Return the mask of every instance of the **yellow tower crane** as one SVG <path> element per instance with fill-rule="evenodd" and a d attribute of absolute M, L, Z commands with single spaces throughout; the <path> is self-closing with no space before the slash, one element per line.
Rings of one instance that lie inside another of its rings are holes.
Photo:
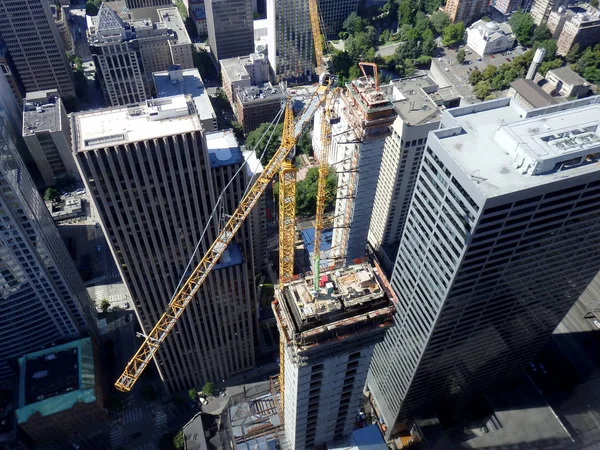
<path fill-rule="evenodd" d="M 293 275 L 293 264 L 295 221 L 295 171 L 288 160 L 297 140 L 301 135 L 319 107 L 324 103 L 332 87 L 332 81 L 326 72 L 323 59 L 323 45 L 317 7 L 317 0 L 309 0 L 311 22 L 318 64 L 319 86 L 302 112 L 294 119 L 290 103 L 286 104 L 285 111 L 283 133 L 280 147 L 253 184 L 205 254 L 190 275 L 172 297 L 166 310 L 152 330 L 145 336 L 142 344 L 115 383 L 117 389 L 124 392 L 130 391 L 173 328 L 207 277 L 239 230 L 241 226 L 276 173 L 280 171 L 280 234 L 280 276 L 280 282 Z M 283 367 L 284 361 L 282 357 L 280 374 L 282 409 L 283 407 Z M 284 343 L 281 342 L 281 355 L 284 356 Z"/>

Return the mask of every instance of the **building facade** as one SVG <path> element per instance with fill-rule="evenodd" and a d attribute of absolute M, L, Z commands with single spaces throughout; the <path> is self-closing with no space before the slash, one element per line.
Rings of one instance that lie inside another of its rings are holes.
<path fill-rule="evenodd" d="M 396 422 L 408 426 L 415 417 L 426 417 L 442 404 L 460 408 L 469 397 L 497 382 L 523 370 L 533 358 L 600 268 L 600 253 L 591 251 L 600 240 L 600 225 L 597 220 L 600 203 L 600 188 L 598 158 L 600 147 L 600 105 L 597 98 L 526 111 L 511 98 L 447 110 L 442 114 L 442 128 L 429 135 L 391 281 L 399 300 L 395 324 L 375 351 L 368 384 L 390 435 Z"/>
<path fill-rule="evenodd" d="M 580 49 L 596 44 L 600 42 L 600 10 L 591 9 L 585 13 L 578 13 L 564 23 L 561 33 L 557 40 L 557 55 L 565 56 L 575 44 L 578 44 Z"/>
<path fill-rule="evenodd" d="M 143 8 L 166 7 L 172 6 L 172 0 L 126 0 L 126 4 L 128 9 Z"/>
<path fill-rule="evenodd" d="M 286 96 L 285 90 L 280 86 L 274 86 L 268 83 L 260 87 L 254 86 L 236 89 L 236 100 L 234 110 L 237 118 L 245 133 L 249 133 L 257 128 L 263 123 L 271 122 L 275 118 L 282 108 L 282 104 L 285 100 Z"/>
<path fill-rule="evenodd" d="M 368 233 L 368 242 L 377 255 L 386 273 L 391 273 L 397 250 L 408 212 L 428 133 L 438 128 L 441 120 L 441 108 L 459 106 L 460 99 L 451 88 L 439 88 L 427 75 L 391 81 L 389 85 L 381 86 L 382 91 L 387 94 L 393 103 L 397 116 L 392 126 L 392 133 L 385 140 L 373 207 Z"/>
<path fill-rule="evenodd" d="M 19 107 L 22 107 L 22 103 L 24 95 L 24 91 L 13 63 L 8 52 L 8 49 L 0 37 L 0 78 L 5 79 Z M 0 95 L 4 96 L 9 94 L 3 90 L 0 91 Z"/>
<path fill-rule="evenodd" d="M 73 71 L 67 59 L 62 39 L 50 10 L 49 3 L 44 0 L 21 1 L 15 0 L 5 0 L 0 3 L 0 36 L 6 45 L 26 92 L 57 89 L 63 98 L 75 98 Z"/>
<path fill-rule="evenodd" d="M 333 258 L 338 264 L 345 261 L 348 265 L 355 259 L 364 257 L 366 251 L 367 240 L 384 148 L 384 142 L 396 117 L 393 104 L 387 95 L 376 87 L 375 81 L 370 77 L 364 77 L 346 84 L 346 88 L 335 105 L 335 117 L 332 121 L 331 131 L 332 135 L 329 157 L 329 164 L 334 166 L 338 176 L 338 186 L 335 207 L 333 242 Z M 313 131 L 313 148 L 317 159 L 321 159 L 321 126 L 322 114 L 319 110 L 315 115 L 315 121 Z"/>
<path fill-rule="evenodd" d="M 547 22 L 550 15 L 552 11 L 558 10 L 561 6 L 565 7 L 570 2 L 563 0 L 533 0 L 531 11 L 531 15 L 535 24 L 538 25 L 544 24 Z"/>
<path fill-rule="evenodd" d="M 100 83 L 107 103 L 113 106 L 124 105 L 143 101 L 152 96 L 154 88 L 152 73 L 165 70 L 172 65 L 178 65 L 185 69 L 194 67 L 193 61 L 191 41 L 176 7 L 156 9 L 160 21 L 154 23 L 149 19 L 123 20 L 106 4 L 102 4 L 96 17 L 89 18 L 89 35 L 90 49 L 100 76 Z"/>
<path fill-rule="evenodd" d="M 57 90 L 27 93 L 23 111 L 23 138 L 42 178 L 45 186 L 54 186 L 58 184 L 72 182 L 78 180 L 79 176 L 71 150 L 70 124 L 66 111 Z"/>
<path fill-rule="evenodd" d="M 199 36 L 207 36 L 208 34 L 206 15 L 205 0 L 189 0 L 189 11 L 190 17 L 194 23 L 196 31 Z"/>
<path fill-rule="evenodd" d="M 158 320 L 181 279 L 187 272 L 188 263 L 193 255 L 192 268 L 198 262 L 214 239 L 217 222 L 210 222 L 196 253 L 194 252 L 217 201 L 219 189 L 231 178 L 243 160 L 238 148 L 225 138 L 220 141 L 225 147 L 219 152 L 213 147 L 209 153 L 200 121 L 191 98 L 181 95 L 152 100 L 136 105 L 72 114 L 74 149 L 77 163 L 92 201 L 96 206 L 112 253 L 132 297 L 137 317 L 144 332 L 149 332 Z M 255 296 L 252 252 L 246 249 L 246 231 L 241 230 L 228 252 L 208 277 L 194 300 L 179 321 L 176 331 L 166 340 L 157 356 L 157 367 L 169 390 L 179 392 L 212 380 L 220 381 L 235 373 L 251 368 L 254 364 L 254 322 Z M 234 181 L 217 211 L 229 214 L 245 188 L 242 173 Z"/>
<path fill-rule="evenodd" d="M 0 228 L 0 334 L 0 380 L 14 375 L 14 360 L 26 353 L 60 341 L 76 338 L 90 331 L 94 331 L 96 325 L 95 308 L 61 239 L 51 217 L 18 153 L 14 143 L 17 136 L 7 124 L 5 114 L 0 109 L 0 214 L 2 221 Z"/>
<path fill-rule="evenodd" d="M 487 0 L 450 0 L 446 3 L 445 12 L 453 23 L 462 22 L 467 26 L 482 16 L 488 5 Z"/>
<path fill-rule="evenodd" d="M 216 61 L 229 58 L 248 55 L 254 52 L 253 27 L 253 21 L 252 0 L 205 0 L 206 15 L 209 44 L 214 55 Z"/>
<path fill-rule="evenodd" d="M 320 446 L 351 433 L 354 429 L 369 366 L 375 345 L 382 340 L 386 329 L 392 324 L 393 307 L 391 303 L 391 291 L 380 269 L 364 261 L 333 272 L 323 272 L 324 279 L 318 292 L 313 293 L 312 279 L 302 278 L 285 284 L 276 289 L 273 309 L 282 341 L 280 355 L 280 373 L 279 382 L 286 440 L 294 450 L 303 450 Z M 310 299 L 311 307 L 307 309 L 300 299 Z M 335 331 L 327 325 L 334 324 Z"/>

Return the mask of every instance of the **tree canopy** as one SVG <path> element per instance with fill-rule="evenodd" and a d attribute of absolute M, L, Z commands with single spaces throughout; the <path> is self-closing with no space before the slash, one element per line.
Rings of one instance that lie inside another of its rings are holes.
<path fill-rule="evenodd" d="M 209 381 L 204 385 L 202 389 L 202 393 L 207 396 L 213 396 L 216 392 L 216 387 L 214 383 Z"/>
<path fill-rule="evenodd" d="M 275 126 L 275 129 L 269 129 L 271 123 L 262 123 L 258 128 L 248 134 L 246 138 L 245 145 L 248 150 L 254 150 L 258 159 L 259 157 L 264 167 L 272 158 L 281 144 L 281 138 L 283 131 L 283 124 L 281 123 Z M 264 137 L 262 141 L 259 139 L 266 133 L 268 129 L 269 133 Z M 266 145 L 267 148 L 262 158 L 260 158 Z M 271 130 L 273 132 L 270 142 L 268 137 L 271 136 Z"/>
<path fill-rule="evenodd" d="M 305 178 L 296 184 L 296 210 L 298 216 L 311 216 L 315 214 L 316 208 L 316 200 L 318 184 L 318 168 L 314 167 L 309 169 Z M 326 186 L 326 192 L 330 194 L 326 198 L 325 208 L 328 210 L 333 206 L 335 198 L 335 193 L 337 189 L 337 175 L 333 169 L 329 169 Z"/>
<path fill-rule="evenodd" d="M 446 27 L 450 24 L 450 20 L 446 13 L 442 11 L 435 11 L 430 18 L 430 22 L 435 31 L 440 35 Z"/>
<path fill-rule="evenodd" d="M 44 194 L 44 200 L 47 201 L 54 201 L 58 199 L 60 199 L 60 194 L 57 190 L 52 188 L 47 188 Z"/>
<path fill-rule="evenodd" d="M 528 46 L 532 43 L 532 39 L 534 32 L 535 26 L 533 19 L 531 15 L 520 10 L 514 12 L 509 21 L 512 31 L 516 38 L 518 42 L 522 45 Z"/>
<path fill-rule="evenodd" d="M 454 24 L 450 24 L 444 28 L 442 35 L 442 42 L 444 46 L 453 46 L 459 43 L 464 39 L 465 29 L 463 22 L 458 22 Z"/>
<path fill-rule="evenodd" d="M 579 58 L 575 64 L 571 66 L 578 73 L 589 82 L 596 84 L 600 84 L 600 44 L 594 45 L 596 46 L 586 48 L 581 54 Z"/>

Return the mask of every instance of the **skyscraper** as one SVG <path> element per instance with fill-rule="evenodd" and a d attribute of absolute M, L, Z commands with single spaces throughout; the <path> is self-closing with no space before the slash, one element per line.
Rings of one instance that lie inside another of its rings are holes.
<path fill-rule="evenodd" d="M 63 42 L 53 17 L 50 11 L 49 2 L 45 0 L 30 0 L 26 1 L 10 0 L 0 1 L 0 37 L 4 40 L 26 92 L 54 89 L 58 89 L 62 98 L 74 98 L 75 94 L 73 76 L 73 72 L 67 59 Z"/>
<path fill-rule="evenodd" d="M 72 115 L 73 143 L 78 166 L 92 200 L 97 207 L 112 253 L 132 297 L 137 316 L 143 331 L 148 332 L 158 320 L 183 276 L 205 227 L 209 223 L 194 259 L 196 265 L 213 240 L 222 213 L 230 214 L 245 188 L 243 171 L 232 183 L 212 222 L 210 218 L 219 193 L 244 161 L 231 131 L 204 135 L 199 116 L 194 112 L 194 99 L 180 95 L 152 100 L 127 107 L 115 107 Z M 254 364 L 254 318 L 255 300 L 253 254 L 244 227 L 207 279 L 192 303 L 158 353 L 158 368 L 169 389 L 176 392 L 211 381 L 220 382 L 232 374 L 251 368 Z"/>
<path fill-rule="evenodd" d="M 368 384 L 390 433 L 396 421 L 407 424 L 416 417 L 430 413 L 440 403 L 461 405 L 475 393 L 524 369 L 535 355 L 600 268 L 600 224 L 598 220 L 600 203 L 600 97 L 595 97 L 526 112 L 512 99 L 503 99 L 443 111 L 442 128 L 429 134 L 391 281 L 392 286 L 399 298 L 395 325 L 376 349 L 369 375 Z"/>
<path fill-rule="evenodd" d="M 309 10 L 308 0 L 267 0 L 268 40 L 268 54 L 269 60 L 278 82 L 283 79 L 308 77 L 312 76 L 314 69 L 314 48 Z M 358 4 L 357 0 L 318 0 L 318 6 L 321 23 L 322 32 L 329 39 L 335 38 L 341 29 L 343 22 L 349 14 L 356 11 Z"/>
<path fill-rule="evenodd" d="M 392 126 L 392 133 L 385 140 L 368 234 L 368 242 L 377 254 L 387 274 L 391 271 L 411 200 L 428 133 L 439 127 L 441 114 L 440 107 L 460 105 L 460 97 L 449 87 L 440 89 L 427 75 L 396 80 L 387 85 L 381 86 L 381 90 L 386 93 L 393 103 L 397 116 Z"/>
<path fill-rule="evenodd" d="M 252 0 L 205 0 L 206 17 L 209 43 L 211 49 L 217 61 L 224 59 L 242 56 L 246 56 L 254 52 L 254 38 Z"/>
<path fill-rule="evenodd" d="M 535 24 L 538 25 L 545 24 L 548 20 L 549 16 L 552 11 L 556 11 L 559 7 L 568 5 L 569 2 L 564 0 L 534 0 L 531 9 L 531 15 Z"/>
<path fill-rule="evenodd" d="M 279 387 L 282 400 L 285 435 L 293 450 L 316 448 L 350 433 L 354 428 L 369 366 L 375 345 L 382 340 L 385 330 L 392 325 L 393 309 L 391 301 L 391 290 L 381 270 L 367 261 L 323 274 L 319 291 L 315 294 L 312 277 L 302 278 L 280 285 L 275 293 L 276 297 L 273 307 L 281 338 Z"/>
<path fill-rule="evenodd" d="M 96 327 L 95 308 L 63 243 L 48 211 L 16 150 L 14 140 L 17 135 L 8 125 L 4 111 L 0 109 L 0 299 L 0 379 L 12 376 L 12 360 L 41 347 L 60 341 L 79 337 Z"/>

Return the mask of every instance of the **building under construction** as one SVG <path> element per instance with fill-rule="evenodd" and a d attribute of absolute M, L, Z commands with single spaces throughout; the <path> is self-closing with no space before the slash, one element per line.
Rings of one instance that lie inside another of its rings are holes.
<path fill-rule="evenodd" d="M 348 83 L 335 106 L 336 116 L 331 125 L 332 137 L 328 160 L 338 174 L 338 184 L 332 245 L 335 259 L 350 264 L 353 260 L 364 256 L 383 151 L 385 138 L 390 134 L 390 128 L 396 117 L 394 106 L 386 94 L 379 89 L 378 80 L 367 75 Z M 320 155 L 320 122 L 322 115 L 316 113 L 315 120 L 313 145 L 317 159 Z"/>
<path fill-rule="evenodd" d="M 287 282 L 276 289 L 273 307 L 281 337 L 280 372 L 279 389 L 286 440 L 294 450 L 301 450 L 321 445 L 348 434 L 353 431 L 374 346 L 383 339 L 384 331 L 392 325 L 392 291 L 379 266 L 365 261 L 344 268 L 323 272 L 319 280 L 319 288 L 315 292 L 312 274 Z"/>

